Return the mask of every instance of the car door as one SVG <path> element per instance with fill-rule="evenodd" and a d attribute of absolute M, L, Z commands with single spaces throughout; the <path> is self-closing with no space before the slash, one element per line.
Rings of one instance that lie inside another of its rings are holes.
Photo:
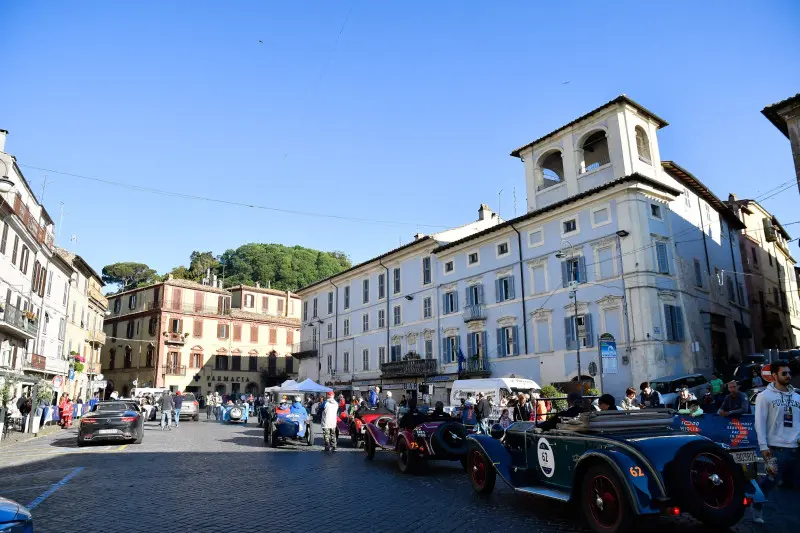
<path fill-rule="evenodd" d="M 587 441 L 574 434 L 569 436 L 549 434 L 546 432 L 536 435 L 535 457 L 529 456 L 529 465 L 535 472 L 539 483 L 563 490 L 570 490 L 573 483 L 574 471 L 577 460 L 584 454 L 587 448 Z"/>
<path fill-rule="evenodd" d="M 691 382 L 689 386 L 690 392 L 695 395 L 698 399 L 703 397 L 705 391 L 708 386 L 708 380 L 704 376 L 700 375 L 691 377 Z"/>

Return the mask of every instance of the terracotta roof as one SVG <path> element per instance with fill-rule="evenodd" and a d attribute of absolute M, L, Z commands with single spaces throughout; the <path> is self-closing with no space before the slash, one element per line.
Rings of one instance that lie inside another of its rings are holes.
<path fill-rule="evenodd" d="M 780 111 L 791 106 L 800 106 L 800 93 L 776 103 L 765 107 L 761 112 L 770 122 L 788 138 L 789 138 L 788 130 L 786 122 L 779 114 Z"/>
<path fill-rule="evenodd" d="M 663 192 L 677 196 L 682 192 L 638 173 L 633 174 L 625 176 L 552 204 L 540 209 L 535 210 L 482 231 L 453 242 L 440 246 L 433 250 L 433 253 L 439 253 L 464 243 L 506 228 L 520 222 L 525 221 L 590 196 L 624 183 L 641 183 L 650 186 Z"/>
<path fill-rule="evenodd" d="M 645 115 L 656 121 L 659 129 L 670 124 L 630 98 L 623 94 L 612 100 L 589 112 L 537 139 L 511 152 L 511 156 L 516 157 L 520 157 L 520 153 L 524 150 L 549 138 L 607 108 L 623 103 L 632 106 Z"/>
<path fill-rule="evenodd" d="M 231 318 L 236 319 L 243 319 L 266 323 L 272 323 L 300 327 L 300 320 L 297 318 L 273 316 L 241 310 L 237 308 L 231 308 Z"/>
<path fill-rule="evenodd" d="M 226 295 L 230 295 L 227 290 L 214 287 L 189 280 L 173 278 L 174 279 L 168 279 L 163 282 L 164 284 L 172 286 L 209 292 Z"/>
<path fill-rule="evenodd" d="M 726 203 L 721 200 L 697 178 L 689 172 L 672 161 L 662 161 L 662 166 L 667 173 L 674 178 L 690 189 L 703 199 L 723 216 L 731 228 L 739 230 L 745 229 L 745 225 L 736 215 Z"/>
<path fill-rule="evenodd" d="M 288 291 L 284 291 L 276 289 L 259 287 L 251 286 L 240 284 L 241 285 L 232 286 L 227 288 L 228 291 L 233 292 L 241 290 L 243 291 L 256 292 L 265 294 L 269 294 L 279 296 L 286 296 L 287 292 Z M 293 294 L 289 291 L 291 297 L 299 298 L 298 296 Z"/>

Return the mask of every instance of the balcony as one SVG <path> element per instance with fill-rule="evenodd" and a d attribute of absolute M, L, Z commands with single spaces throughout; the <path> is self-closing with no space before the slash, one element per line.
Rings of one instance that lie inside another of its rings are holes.
<path fill-rule="evenodd" d="M 226 304 L 225 306 L 215 305 L 208 305 L 189 302 L 175 301 L 166 301 L 164 302 L 148 302 L 145 306 L 147 310 L 157 310 L 170 311 L 187 314 L 222 315 L 230 315 L 230 307 Z"/>
<path fill-rule="evenodd" d="M 13 210 L 34 238 L 38 241 L 40 245 L 45 246 L 52 251 L 53 245 L 53 237 L 51 233 L 48 233 L 46 227 L 39 224 L 34 216 L 25 204 L 24 204 L 20 193 L 15 193 L 13 201 Z"/>
<path fill-rule="evenodd" d="M 26 340 L 35 338 L 38 330 L 38 326 L 35 319 L 31 320 L 26 316 L 25 312 L 11 305 L 5 305 L 0 313 L 0 332 L 13 336 L 19 339 Z"/>
<path fill-rule="evenodd" d="M 85 371 L 87 375 L 96 375 L 102 373 L 102 371 L 100 363 L 86 363 L 85 366 Z"/>
<path fill-rule="evenodd" d="M 468 322 L 480 320 L 486 320 L 486 313 L 484 309 L 482 304 L 474 304 L 472 305 L 467 305 L 464 310 L 463 315 L 464 322 Z"/>
<path fill-rule="evenodd" d="M 106 335 L 103 331 L 97 330 L 95 331 L 87 331 L 85 335 L 86 341 L 92 344 L 104 345 L 106 341 Z"/>
<path fill-rule="evenodd" d="M 318 343 L 316 339 L 299 342 L 292 345 L 292 356 L 299 359 L 310 358 L 316 357 L 318 354 Z"/>
<path fill-rule="evenodd" d="M 165 374 L 175 376 L 186 376 L 186 372 L 187 368 L 186 366 L 168 365 L 165 369 Z"/>
<path fill-rule="evenodd" d="M 433 359 L 411 359 L 403 361 L 397 361 L 382 363 L 380 367 L 383 378 L 428 376 L 438 374 L 438 369 L 437 360 Z"/>
<path fill-rule="evenodd" d="M 90 283 L 88 292 L 88 296 L 92 299 L 99 305 L 105 309 L 107 309 L 108 305 L 108 301 L 99 288 L 91 284 Z"/>
<path fill-rule="evenodd" d="M 459 372 L 459 376 L 467 378 L 482 377 L 489 377 L 491 373 L 490 365 L 486 357 L 481 356 L 479 357 L 471 357 L 461 363 Z"/>
<path fill-rule="evenodd" d="M 184 345 L 185 341 L 189 334 L 187 333 L 164 332 L 163 334 L 165 338 L 165 344 Z"/>
<path fill-rule="evenodd" d="M 45 371 L 46 367 L 46 357 L 41 355 L 31 353 L 26 362 L 26 367 L 37 370 L 41 371 Z"/>

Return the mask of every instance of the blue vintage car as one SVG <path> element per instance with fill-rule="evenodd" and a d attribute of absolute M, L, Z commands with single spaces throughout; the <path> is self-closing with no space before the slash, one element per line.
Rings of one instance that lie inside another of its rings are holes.
<path fill-rule="evenodd" d="M 481 494 L 492 493 L 497 475 L 517 492 L 567 502 L 577 503 L 591 528 L 596 532 L 615 533 L 629 529 L 637 516 L 658 514 L 675 515 L 685 512 L 706 524 L 720 528 L 732 526 L 741 519 L 748 505 L 765 500 L 754 480 L 746 478 L 744 470 L 723 447 L 704 437 L 672 429 L 673 412 L 666 409 L 636 411 L 604 411 L 585 413 L 574 419 L 566 419 L 555 430 L 543 431 L 532 422 L 515 422 L 504 432 L 499 424 L 493 427 L 492 436 L 470 435 L 471 450 L 468 454 L 468 470 L 474 491 Z"/>
<path fill-rule="evenodd" d="M 0 531 L 8 531 L 14 533 L 34 533 L 34 524 L 30 512 L 23 506 L 13 501 L 0 497 Z"/>
<path fill-rule="evenodd" d="M 220 418 L 221 422 L 238 423 L 242 423 L 246 424 L 248 420 L 249 409 L 247 404 L 237 404 L 233 405 L 221 406 L 221 414 Z"/>
<path fill-rule="evenodd" d="M 308 446 L 312 446 L 314 442 L 313 428 L 311 419 L 303 405 L 296 404 L 282 409 L 272 405 L 264 418 L 264 442 L 274 447 L 278 447 L 281 442 L 295 441 L 304 443 Z"/>

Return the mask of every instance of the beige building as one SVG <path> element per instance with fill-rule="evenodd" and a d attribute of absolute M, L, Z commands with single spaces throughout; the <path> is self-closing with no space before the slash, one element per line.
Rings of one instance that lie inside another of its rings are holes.
<path fill-rule="evenodd" d="M 785 136 L 789 139 L 795 168 L 798 185 L 800 188 L 800 93 L 795 95 L 780 102 L 767 106 L 762 110 L 762 114 Z"/>
<path fill-rule="evenodd" d="M 291 293 L 256 287 L 239 286 L 228 290 L 180 279 L 169 279 L 163 282 L 109 296 L 110 315 L 106 320 L 105 331 L 109 338 L 102 354 L 102 369 L 110 390 L 116 390 L 126 396 L 132 387 L 162 387 L 204 394 L 215 390 L 224 393 L 255 392 L 296 375 L 290 348 L 299 337 L 300 319 L 293 316 L 299 312 L 299 298 Z"/>

